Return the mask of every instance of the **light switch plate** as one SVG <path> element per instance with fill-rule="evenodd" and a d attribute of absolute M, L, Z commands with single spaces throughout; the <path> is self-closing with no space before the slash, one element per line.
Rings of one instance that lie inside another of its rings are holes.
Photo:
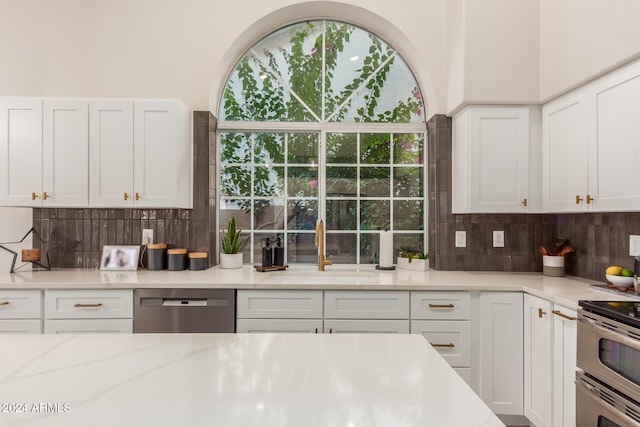
<path fill-rule="evenodd" d="M 455 238 L 455 247 L 462 247 L 462 248 L 466 247 L 466 231 L 456 231 Z"/>
<path fill-rule="evenodd" d="M 153 240 L 154 230 L 152 229 L 143 229 L 142 236 L 142 244 L 145 245 L 153 244 Z"/>
<path fill-rule="evenodd" d="M 629 235 L 629 255 L 632 256 L 636 256 L 640 255 L 640 235 Z"/>
<path fill-rule="evenodd" d="M 493 233 L 493 247 L 504 247 L 504 231 L 500 230 L 494 230 Z"/>

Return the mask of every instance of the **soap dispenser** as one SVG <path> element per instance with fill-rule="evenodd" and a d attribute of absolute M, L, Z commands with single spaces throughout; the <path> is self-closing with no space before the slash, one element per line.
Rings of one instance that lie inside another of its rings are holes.
<path fill-rule="evenodd" d="M 276 243 L 276 247 L 273 248 L 274 256 L 273 266 L 284 266 L 284 249 L 281 245 L 281 238 L 277 236 Z"/>
<path fill-rule="evenodd" d="M 273 264 L 273 252 L 271 247 L 270 246 L 270 239 L 266 236 L 264 246 L 262 249 L 262 267 L 271 267 Z"/>

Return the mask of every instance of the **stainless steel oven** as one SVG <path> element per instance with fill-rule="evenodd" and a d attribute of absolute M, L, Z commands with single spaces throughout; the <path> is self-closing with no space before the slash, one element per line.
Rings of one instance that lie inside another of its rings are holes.
<path fill-rule="evenodd" d="M 629 426 L 640 427 L 640 349 L 640 302 L 579 301 L 582 308 L 578 313 L 578 340 L 577 359 L 578 371 L 576 377 L 576 415 L 577 425 L 581 427 L 596 426 L 600 427 Z"/>

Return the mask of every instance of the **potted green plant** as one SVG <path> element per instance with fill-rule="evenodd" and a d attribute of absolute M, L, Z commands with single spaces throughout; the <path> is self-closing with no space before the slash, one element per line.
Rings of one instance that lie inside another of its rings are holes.
<path fill-rule="evenodd" d="M 420 251 L 408 249 L 401 249 L 401 250 L 397 259 L 397 269 L 403 269 L 425 271 L 429 269 L 429 254 Z"/>
<path fill-rule="evenodd" d="M 241 230 L 236 229 L 236 222 L 234 216 L 228 221 L 227 230 L 221 239 L 222 251 L 220 254 L 220 267 L 228 269 L 233 268 L 241 268 L 243 264 L 243 255 L 240 249 L 244 246 L 245 239 L 241 237 Z"/>

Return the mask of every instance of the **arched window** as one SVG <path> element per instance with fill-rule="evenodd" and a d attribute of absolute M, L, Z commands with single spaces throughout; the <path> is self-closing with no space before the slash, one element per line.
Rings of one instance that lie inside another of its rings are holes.
<path fill-rule="evenodd" d="M 311 21 L 293 25 L 275 32 L 258 42 L 245 53 L 228 78 L 219 109 L 218 135 L 219 151 L 219 224 L 223 230 L 229 218 L 234 217 L 248 239 L 244 261 L 258 264 L 265 237 L 273 242 L 280 237 L 288 263 L 317 263 L 317 250 L 314 246 L 315 223 L 318 218 L 325 219 L 327 254 L 334 256 L 334 263 L 377 263 L 379 230 L 393 230 L 395 247 L 423 251 L 426 246 L 425 151 L 426 142 L 425 109 L 420 90 L 410 70 L 396 51 L 375 35 L 349 24 L 332 21 Z"/>

